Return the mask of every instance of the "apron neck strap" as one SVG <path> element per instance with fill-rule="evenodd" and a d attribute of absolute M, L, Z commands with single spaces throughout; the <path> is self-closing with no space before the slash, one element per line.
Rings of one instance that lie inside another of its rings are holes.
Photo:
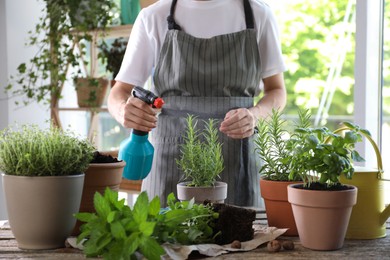
<path fill-rule="evenodd" d="M 176 6 L 177 0 L 173 0 L 171 5 L 169 17 L 168 15 L 167 19 L 168 25 L 168 29 L 170 30 L 174 29 L 175 30 L 181 30 L 181 27 L 175 22 L 174 17 L 175 8 Z"/>
<path fill-rule="evenodd" d="M 249 0 L 243 0 L 245 16 L 246 28 L 249 29 L 254 29 L 254 20 L 251 6 L 250 5 Z M 170 9 L 170 13 L 168 17 L 167 16 L 168 28 L 170 30 L 174 29 L 175 30 L 181 30 L 181 28 L 176 22 L 174 18 L 174 14 L 177 2 L 177 0 L 172 0 L 171 8 Z"/>

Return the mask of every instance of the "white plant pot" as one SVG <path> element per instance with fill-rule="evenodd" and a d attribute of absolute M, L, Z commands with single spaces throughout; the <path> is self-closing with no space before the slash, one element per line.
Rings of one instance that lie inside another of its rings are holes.
<path fill-rule="evenodd" d="M 190 200 L 194 198 L 196 203 L 202 203 L 207 200 L 213 203 L 223 203 L 227 196 L 227 183 L 221 182 L 215 182 L 215 185 L 211 187 L 197 187 L 187 186 L 189 182 L 183 182 L 177 184 L 177 195 L 179 200 L 183 201 Z"/>

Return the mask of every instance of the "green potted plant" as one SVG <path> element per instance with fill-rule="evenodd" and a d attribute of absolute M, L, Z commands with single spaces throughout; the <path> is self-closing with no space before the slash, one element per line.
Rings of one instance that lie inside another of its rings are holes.
<path fill-rule="evenodd" d="M 81 59 L 81 63 L 78 67 L 77 73 L 73 76 L 76 89 L 79 107 L 100 107 L 103 103 L 107 90 L 110 81 L 105 77 L 97 77 L 97 71 L 98 63 L 92 56 L 90 59 L 90 64 L 85 60 L 87 53 L 87 43 L 90 43 L 90 48 L 96 50 L 96 51 L 106 45 L 105 40 L 97 41 L 97 37 L 99 34 L 104 35 L 109 26 L 112 24 L 114 17 L 114 10 L 117 8 L 114 1 L 108 0 L 68 0 L 67 2 L 69 6 L 69 15 L 71 24 L 75 38 L 80 54 Z M 104 60 L 104 55 L 101 53 L 97 53 L 97 57 Z M 86 69 L 87 65 L 91 65 L 90 69 Z M 93 55 L 94 51 L 90 53 Z"/>
<path fill-rule="evenodd" d="M 24 96 L 22 103 L 25 105 L 35 102 L 49 104 L 52 112 L 51 117 L 54 123 L 58 125 L 59 121 L 58 114 L 56 113 L 63 86 L 68 76 L 68 71 L 69 67 L 75 67 L 79 68 L 85 65 L 85 41 L 93 39 L 90 31 L 98 25 L 102 32 L 112 23 L 113 15 L 116 13 L 110 9 L 115 10 L 115 4 L 113 1 L 105 0 L 82 1 L 78 0 L 67 1 L 61 0 L 57 1 L 45 0 L 45 6 L 42 12 L 42 16 L 36 25 L 34 30 L 30 32 L 28 45 L 38 47 L 37 53 L 27 62 L 22 63 L 18 66 L 16 75 L 11 76 L 6 89 L 12 96 Z M 73 18 L 76 8 L 80 8 L 78 14 L 82 15 L 84 19 L 78 23 Z M 75 42 L 79 42 L 80 52 L 74 52 Z M 86 2 L 91 8 L 86 11 Z M 93 95 L 89 100 L 94 100 L 97 95 Z M 92 30 L 96 33 L 100 30 Z M 84 9 L 79 7 L 84 5 Z"/>
<path fill-rule="evenodd" d="M 0 170 L 2 174 L 6 203 L 11 229 L 21 249 L 47 249 L 64 247 L 65 240 L 71 233 L 76 221 L 73 216 L 79 209 L 83 189 L 84 173 L 92 158 L 95 147 L 87 140 L 81 139 L 73 134 L 54 127 L 44 130 L 32 125 L 24 125 L 19 128 L 8 128 L 0 132 Z"/>
<path fill-rule="evenodd" d="M 254 140 L 256 147 L 255 151 L 259 157 L 262 163 L 259 171 L 260 175 L 260 189 L 262 198 L 264 199 L 268 225 L 280 228 L 289 228 L 284 235 L 289 236 L 297 236 L 298 234 L 290 203 L 287 198 L 287 186 L 293 183 L 302 182 L 299 175 L 294 176 L 294 179 L 290 180 L 290 162 L 288 158 L 290 152 L 288 148 L 289 140 L 291 134 L 288 128 L 287 121 L 282 116 L 282 112 L 278 110 L 273 110 L 271 115 L 267 118 L 258 121 L 258 132 Z M 299 121 L 295 123 L 295 127 L 306 127 L 310 126 L 310 121 L 309 110 L 299 111 Z"/>
<path fill-rule="evenodd" d="M 73 35 L 70 33 L 71 27 L 67 21 L 68 9 L 65 1 L 57 1 L 45 0 L 45 6 L 42 12 L 42 16 L 39 23 L 35 25 L 35 30 L 29 32 L 29 40 L 27 44 L 30 46 L 36 46 L 38 50 L 34 57 L 30 59 L 28 63 L 22 63 L 18 66 L 16 75 L 11 76 L 6 89 L 12 96 L 24 96 L 23 104 L 27 105 L 33 102 L 49 104 L 52 109 L 58 106 L 58 100 L 61 96 L 61 90 L 67 75 L 67 67 L 77 65 L 78 55 L 73 52 L 73 47 L 68 43 L 73 41 Z M 51 117 L 55 119 L 55 114 Z"/>
<path fill-rule="evenodd" d="M 355 144 L 362 140 L 362 133 L 369 132 L 351 123 L 346 123 L 351 128 L 343 134 L 330 131 L 327 127 L 308 127 L 295 129 L 296 136 L 290 139 L 289 148 L 290 153 L 287 158 L 290 162 L 290 180 L 299 176 L 303 180 L 303 184 L 292 184 L 288 186 L 288 200 L 291 204 L 301 243 L 305 247 L 316 250 L 335 250 L 341 248 L 343 245 L 352 209 L 356 203 L 357 193 L 357 187 L 340 183 L 340 176 L 344 175 L 348 180 L 352 178 L 354 172 L 353 161 L 363 161 L 363 159 L 355 149 Z"/>
<path fill-rule="evenodd" d="M 204 130 L 197 129 L 198 122 L 197 118 L 191 115 L 186 118 L 187 128 L 184 135 L 184 142 L 181 146 L 181 157 L 175 161 L 179 168 L 184 174 L 181 182 L 177 184 L 177 194 L 179 200 L 189 200 L 194 197 L 196 202 L 201 203 L 206 200 L 214 202 L 222 202 L 226 199 L 227 193 L 227 183 L 216 181 L 223 170 L 224 166 L 224 162 L 222 152 L 222 145 L 218 139 L 218 131 L 215 126 L 216 124 L 214 119 L 209 119 L 204 122 Z"/>
<path fill-rule="evenodd" d="M 126 49 L 128 41 L 128 40 L 122 37 L 114 40 L 110 46 L 106 44 L 101 46 L 101 50 L 103 59 L 106 63 L 106 70 L 112 73 L 112 77 L 111 86 L 115 85 L 115 80 L 114 80 L 116 76 L 119 72 L 122 62 Z"/>

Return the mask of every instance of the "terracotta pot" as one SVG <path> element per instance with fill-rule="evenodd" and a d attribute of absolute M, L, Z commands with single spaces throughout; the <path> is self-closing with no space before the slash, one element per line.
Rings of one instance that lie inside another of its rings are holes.
<path fill-rule="evenodd" d="M 119 191 L 119 187 L 122 180 L 122 172 L 125 165 L 124 161 L 119 162 L 111 163 L 91 163 L 85 173 L 85 178 L 81 201 L 80 208 L 79 212 L 96 212 L 94 207 L 93 200 L 94 196 L 97 191 L 102 195 L 107 187 L 115 191 Z M 82 223 L 78 220 L 73 230 L 72 235 L 75 236 L 80 233 L 80 227 Z"/>
<path fill-rule="evenodd" d="M 195 203 L 202 203 L 206 200 L 209 200 L 214 203 L 223 203 L 227 196 L 227 183 L 221 182 L 215 182 L 215 185 L 212 187 L 197 187 L 187 186 L 188 182 L 177 183 L 177 195 L 179 200 L 183 201 L 190 200 L 195 197 Z"/>
<path fill-rule="evenodd" d="M 291 204 L 299 235 L 300 241 L 304 247 L 315 250 L 336 250 L 343 247 L 345 237 L 353 206 L 357 203 L 357 187 L 348 185 L 351 189 L 339 191 L 328 191 L 310 190 L 297 188 L 300 184 L 292 184 L 288 186 L 288 200 Z"/>
<path fill-rule="evenodd" d="M 291 205 L 288 201 L 287 190 L 287 186 L 291 184 L 300 183 L 302 182 L 276 181 L 266 180 L 262 178 L 260 180 L 260 187 L 261 195 L 264 200 L 268 224 L 268 226 L 272 227 L 283 228 L 289 228 L 283 235 L 288 236 L 298 236 L 298 232 L 292 210 Z"/>
<path fill-rule="evenodd" d="M 78 106 L 82 108 L 85 107 L 89 108 L 90 107 L 101 107 L 104 101 L 109 83 L 109 80 L 105 78 L 77 78 L 75 81 L 77 95 L 78 101 Z"/>
<path fill-rule="evenodd" d="M 80 205 L 84 178 L 84 174 L 68 176 L 41 176 L 33 177 L 6 175 L 2 174 L 3 179 L 3 183 L 10 226 L 20 249 L 52 249 L 65 247 L 65 240 L 70 236 L 77 219 L 72 215 L 78 212 Z"/>

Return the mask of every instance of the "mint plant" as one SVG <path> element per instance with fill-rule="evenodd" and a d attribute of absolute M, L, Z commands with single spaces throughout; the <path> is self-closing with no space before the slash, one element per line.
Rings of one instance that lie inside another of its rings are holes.
<path fill-rule="evenodd" d="M 197 129 L 197 121 L 196 117 L 192 115 L 188 115 L 186 119 L 187 127 L 184 138 L 184 142 L 181 146 L 181 157 L 175 161 L 179 168 L 184 172 L 184 176 L 183 180 L 187 180 L 190 181 L 190 186 L 200 187 L 205 186 L 213 186 L 216 180 L 224 168 L 224 162 L 222 152 L 222 145 L 218 139 L 218 131 L 216 127 L 216 122 L 213 118 L 205 122 L 205 129 L 201 130 Z"/>
<path fill-rule="evenodd" d="M 133 208 L 131 208 L 125 204 L 124 200 L 118 200 L 118 193 L 107 188 L 102 196 L 100 193 L 95 193 L 94 202 L 96 213 L 79 213 L 75 214 L 76 218 L 86 223 L 81 226 L 81 233 L 77 238 L 78 243 L 82 242 L 84 246 L 84 253 L 89 257 L 93 257 L 102 256 L 106 259 L 136 259 L 137 252 L 141 253 L 146 259 L 159 259 L 165 252 L 160 244 L 166 242 L 184 244 L 189 244 L 213 242 L 215 237 L 212 230 L 212 225 L 218 214 L 212 211 L 211 206 L 199 204 L 194 204 L 193 200 L 184 202 L 177 202 L 173 194 L 168 195 L 168 208 L 160 210 L 160 201 L 157 196 L 150 201 L 146 192 L 140 193 Z"/>

